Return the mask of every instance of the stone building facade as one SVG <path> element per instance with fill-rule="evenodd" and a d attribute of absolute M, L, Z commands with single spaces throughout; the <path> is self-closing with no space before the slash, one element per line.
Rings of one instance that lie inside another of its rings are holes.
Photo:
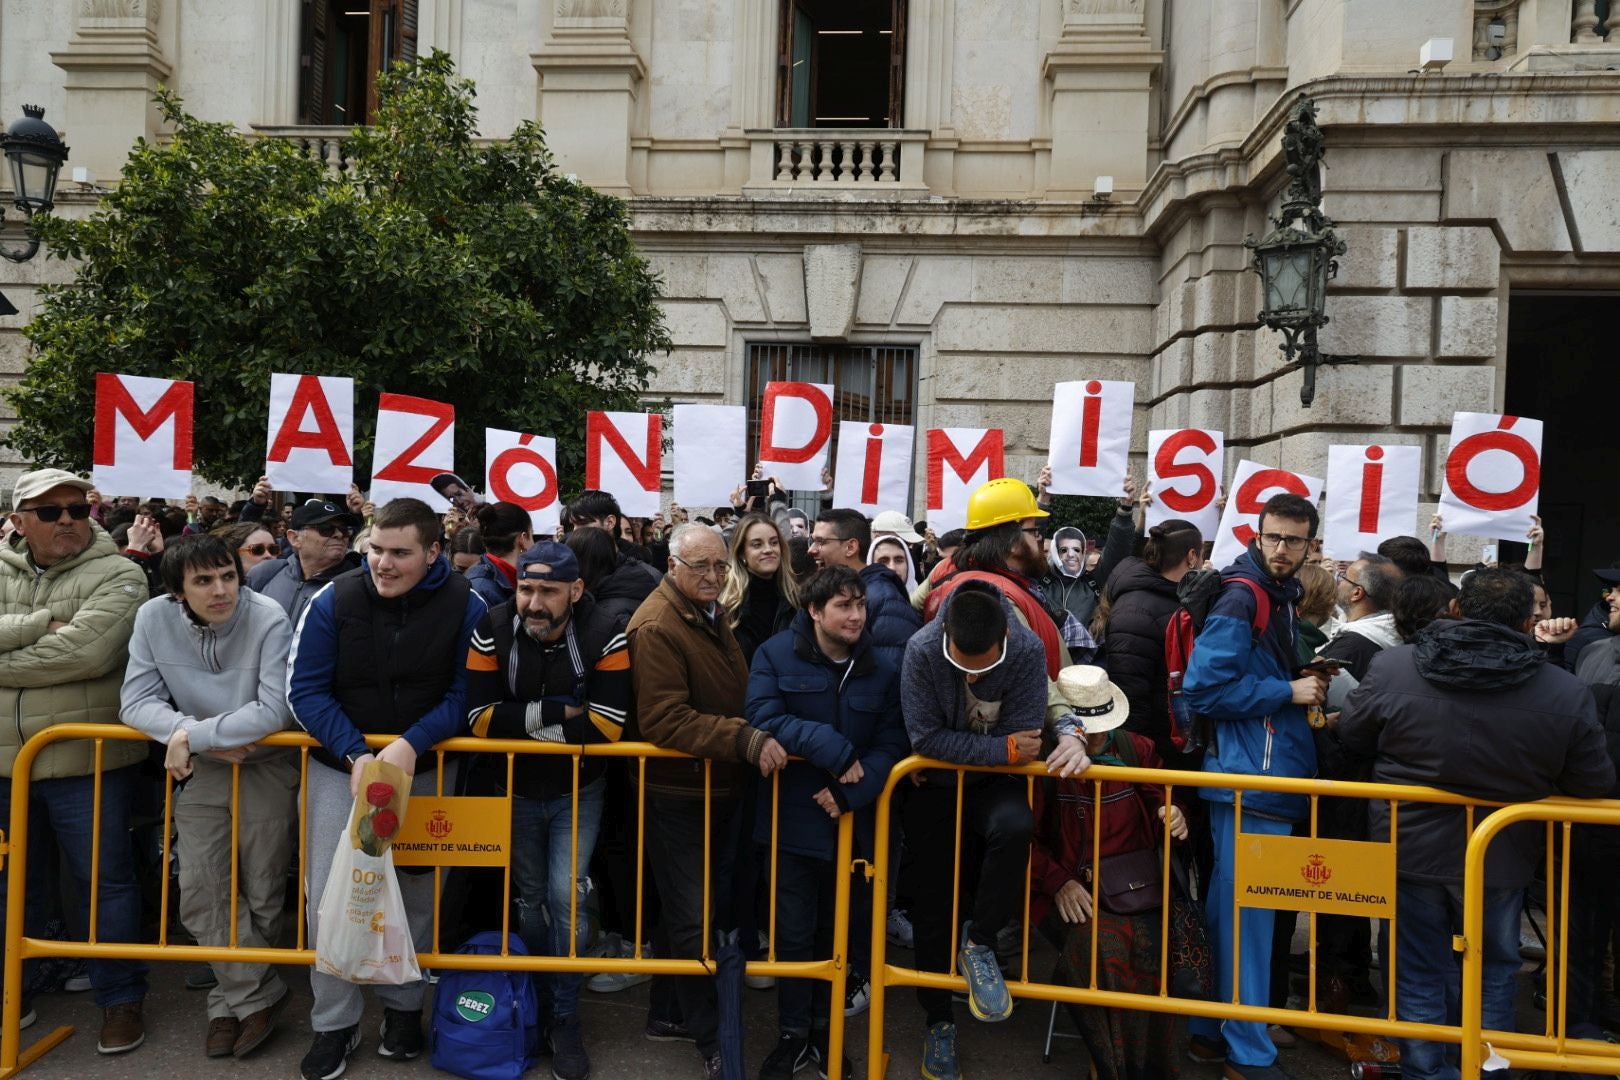
<path fill-rule="evenodd" d="M 1590 389 L 1606 385 L 1620 264 L 1620 5 L 1593 0 L 877 0 L 856 6 L 813 0 L 166 0 L 0 0 L 0 107 L 9 118 L 24 100 L 45 105 L 95 183 L 111 182 L 133 137 L 160 137 L 148 94 L 160 82 L 176 88 L 194 111 L 272 136 L 321 140 L 337 132 L 308 122 L 360 118 L 363 94 L 312 88 L 312 20 L 368 8 L 370 53 L 348 34 L 350 84 L 360 63 L 443 47 L 478 84 L 483 132 L 498 137 L 524 118 L 539 118 L 563 169 L 629 200 L 639 242 L 663 274 L 675 351 L 660 365 L 653 391 L 678 401 L 748 402 L 766 377 L 836 380 L 845 417 L 1006 429 L 1010 472 L 1031 478 L 1045 457 L 1052 383 L 1091 375 L 1137 382 L 1136 454 L 1151 427 L 1202 425 L 1227 432 L 1229 468 L 1242 456 L 1322 475 L 1329 443 L 1382 439 L 1423 445 L 1431 503 L 1453 410 L 1516 411 L 1548 420 L 1544 502 L 1561 595 L 1573 600 L 1576 566 L 1610 562 L 1615 515 L 1587 493 L 1616 437 Z M 1328 147 L 1324 204 L 1350 245 L 1330 295 L 1323 347 L 1362 361 L 1321 371 L 1315 406 L 1300 407 L 1300 372 L 1283 367 L 1277 335 L 1255 327 L 1259 293 L 1242 240 L 1265 232 L 1282 184 L 1281 130 L 1296 92 L 1314 96 Z M 0 264 L 0 284 L 24 312 L 0 324 L 0 361 L 14 374 L 26 360 L 15 330 L 30 312 L 30 283 L 60 268 Z M 1421 71 L 1419 49 L 1432 37 L 1452 40 L 1455 59 Z M 94 201 L 63 182 L 65 213 Z"/>

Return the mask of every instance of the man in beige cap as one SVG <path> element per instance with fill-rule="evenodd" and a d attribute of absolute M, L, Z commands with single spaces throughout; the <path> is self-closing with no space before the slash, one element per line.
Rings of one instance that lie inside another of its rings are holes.
<path fill-rule="evenodd" d="M 0 713 L 16 721 L 0 725 L 0 798 L 9 809 L 14 760 L 22 742 L 55 723 L 117 723 L 121 685 L 137 609 L 148 597 L 143 571 L 119 554 L 109 535 L 90 521 L 89 482 L 59 469 L 40 469 L 21 475 L 14 486 L 10 521 L 15 531 L 0 548 Z M 26 933 L 40 934 L 50 906 L 43 867 L 59 845 L 72 878 L 78 925 L 86 924 L 95 829 L 100 828 L 100 853 L 97 941 L 137 941 L 142 909 L 127 829 L 138 782 L 134 765 L 147 754 L 143 742 L 108 741 L 103 746 L 100 818 L 94 812 L 94 746 L 86 740 L 54 743 L 39 754 L 32 768 L 29 813 L 31 837 Z M 88 967 L 97 1005 L 105 1011 L 97 1050 L 109 1054 L 133 1050 L 145 1040 L 142 1005 L 147 989 L 147 966 L 144 962 L 91 960 Z M 33 1021 L 32 1003 L 24 1002 L 24 1027 Z M 37 840 L 54 835 L 55 845 Z"/>

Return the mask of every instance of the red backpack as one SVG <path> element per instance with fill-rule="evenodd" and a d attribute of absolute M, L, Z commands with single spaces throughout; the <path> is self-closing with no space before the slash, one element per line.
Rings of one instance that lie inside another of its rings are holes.
<path fill-rule="evenodd" d="M 1192 710 L 1185 698 L 1183 685 L 1197 636 L 1215 599 L 1222 593 L 1228 580 L 1241 583 L 1253 592 L 1255 603 L 1252 642 L 1257 643 L 1269 627 L 1272 608 L 1271 599 L 1262 587 L 1251 579 L 1239 576 L 1224 580 L 1217 570 L 1203 570 L 1187 574 L 1177 586 L 1179 606 L 1166 626 L 1164 648 L 1166 666 L 1171 740 L 1178 752 L 1189 753 L 1204 749 L 1210 744 L 1210 729 L 1206 718 Z"/>

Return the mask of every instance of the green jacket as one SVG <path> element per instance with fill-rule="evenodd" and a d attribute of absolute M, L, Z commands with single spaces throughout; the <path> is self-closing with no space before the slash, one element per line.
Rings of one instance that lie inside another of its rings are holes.
<path fill-rule="evenodd" d="M 16 534 L 0 548 L 0 776 L 11 777 L 17 751 L 27 739 L 55 723 L 118 723 L 120 693 L 136 611 L 148 597 L 144 572 L 119 554 L 109 535 L 92 523 L 92 542 L 85 552 L 39 572 L 29 560 L 25 541 Z M 55 743 L 39 754 L 32 774 L 35 780 L 87 775 L 93 771 L 94 743 L 85 741 Z M 145 742 L 109 741 L 103 744 L 103 770 L 134 764 L 148 754 Z M 47 631 L 53 620 L 69 624 L 55 633 Z"/>

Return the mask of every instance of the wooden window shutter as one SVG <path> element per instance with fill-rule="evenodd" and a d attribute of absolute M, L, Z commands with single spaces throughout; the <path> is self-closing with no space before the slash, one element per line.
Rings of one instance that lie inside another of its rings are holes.
<path fill-rule="evenodd" d="M 899 128 L 904 126 L 905 47 L 907 22 L 907 0 L 891 0 L 890 72 L 888 103 L 888 127 Z"/>
<path fill-rule="evenodd" d="M 795 0 L 781 0 L 779 19 L 778 46 L 776 127 L 791 127 L 793 69 L 792 68 L 793 44 L 793 30 L 795 19 Z"/>
<path fill-rule="evenodd" d="M 397 34 L 393 56 L 397 59 L 413 64 L 418 56 L 417 45 L 419 18 L 419 0 L 399 0 L 399 10 L 396 28 Z"/>
<path fill-rule="evenodd" d="M 330 124 L 329 107 L 331 96 L 327 85 L 329 76 L 329 0 L 304 0 L 302 7 L 300 62 L 300 123 L 312 125 Z"/>

